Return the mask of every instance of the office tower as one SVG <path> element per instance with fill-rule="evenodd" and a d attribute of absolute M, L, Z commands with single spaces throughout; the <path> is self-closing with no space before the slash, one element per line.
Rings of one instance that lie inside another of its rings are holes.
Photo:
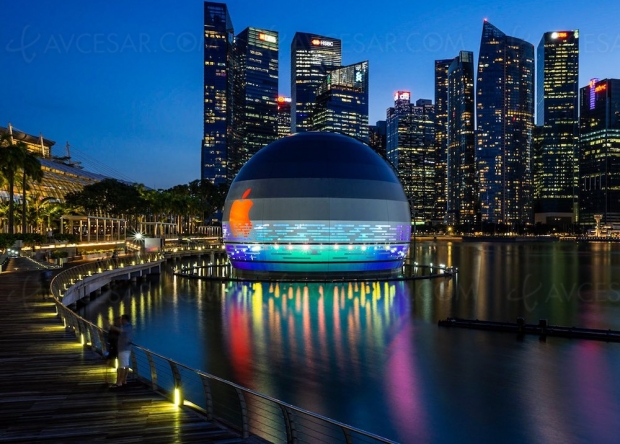
<path fill-rule="evenodd" d="M 278 138 L 281 138 L 291 134 L 291 98 L 289 97 L 279 96 L 277 99 L 277 108 Z"/>
<path fill-rule="evenodd" d="M 386 148 L 387 142 L 387 122 L 384 120 L 380 120 L 374 125 L 369 125 L 369 146 L 383 158 L 387 158 Z"/>
<path fill-rule="evenodd" d="M 467 51 L 462 51 L 451 63 L 448 72 L 447 116 L 447 187 L 448 191 L 446 220 L 449 224 L 464 225 L 473 229 L 478 209 L 476 184 L 475 151 L 475 126 L 474 119 L 475 113 L 474 90 L 474 65 L 473 52 Z"/>
<path fill-rule="evenodd" d="M 589 85 L 580 89 L 580 154 L 579 158 L 580 210 L 579 223 L 583 226 L 593 226 L 595 222 L 595 215 L 601 215 L 603 223 L 607 225 L 620 224 L 620 79 L 608 79 L 604 80 L 592 79 Z"/>
<path fill-rule="evenodd" d="M 482 222 L 504 224 L 513 230 L 532 222 L 532 188 L 531 157 L 534 108 L 534 46 L 520 39 L 508 36 L 485 20 L 483 27 L 479 57 L 476 92 L 477 98 L 477 144 L 476 157 Z"/>
<path fill-rule="evenodd" d="M 291 45 L 291 96 L 292 100 L 291 127 L 293 133 L 307 131 L 312 127 L 310 120 L 316 97 L 316 92 L 323 82 L 329 70 L 341 66 L 341 40 L 322 36 L 314 34 L 296 32 Z"/>
<path fill-rule="evenodd" d="M 232 120 L 231 102 L 232 98 L 232 72 L 233 26 L 226 5 L 222 3 L 205 2 L 204 7 L 204 101 L 203 136 L 201 156 L 201 179 L 210 181 L 217 184 L 227 182 L 227 164 L 228 150 Z"/>
<path fill-rule="evenodd" d="M 445 221 L 448 189 L 447 188 L 447 114 L 448 92 L 448 71 L 453 59 L 435 60 L 435 116 L 436 122 L 435 126 L 436 138 L 436 194 L 437 198 L 436 205 L 436 219 Z"/>
<path fill-rule="evenodd" d="M 334 132 L 350 136 L 364 142 L 368 142 L 368 61 L 333 69 L 328 72 L 316 93 L 316 101 L 311 114 L 311 130 L 320 131 Z"/>
<path fill-rule="evenodd" d="M 398 91 L 394 97 L 394 107 L 388 108 L 387 113 L 387 157 L 396 170 L 410 204 L 412 219 L 417 223 L 423 223 L 433 220 L 435 213 L 436 190 L 435 185 L 435 124 L 434 107 L 430 100 L 419 99 L 415 105 L 410 104 L 410 91 Z"/>
<path fill-rule="evenodd" d="M 229 153 L 228 178 L 232 180 L 243 165 L 261 148 L 276 140 L 278 136 L 277 118 L 278 76 L 278 36 L 277 32 L 249 27 L 236 36 L 234 45 L 233 108 L 233 139 L 232 148 Z"/>
<path fill-rule="evenodd" d="M 566 230 L 576 220 L 578 207 L 578 106 L 579 34 L 577 30 L 547 32 L 542 37 L 537 50 L 537 125 L 541 127 L 540 142 L 534 151 L 534 204 L 535 222 L 546 224 L 559 225 Z"/>

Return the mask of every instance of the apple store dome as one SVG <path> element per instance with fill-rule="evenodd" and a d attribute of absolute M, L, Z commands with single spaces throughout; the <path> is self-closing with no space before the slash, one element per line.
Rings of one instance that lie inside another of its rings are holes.
<path fill-rule="evenodd" d="M 411 231 L 409 206 L 400 182 L 389 164 L 368 146 L 352 138 L 334 133 L 308 132 L 284 137 L 263 148 L 244 165 L 232 183 L 225 203 L 223 215 L 223 236 L 226 250 L 233 267 L 242 274 L 323 274 L 336 275 L 395 274 L 400 270 L 408 250 Z"/>

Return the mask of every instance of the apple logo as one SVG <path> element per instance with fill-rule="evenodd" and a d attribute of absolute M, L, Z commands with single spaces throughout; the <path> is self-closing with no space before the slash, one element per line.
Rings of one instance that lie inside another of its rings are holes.
<path fill-rule="evenodd" d="M 251 193 L 251 188 L 248 188 L 243 194 L 241 199 L 238 199 L 234 201 L 231 207 L 229 219 L 230 226 L 233 236 L 238 237 L 242 236 L 247 238 L 252 228 L 252 224 L 249 217 L 250 210 L 253 205 L 253 201 L 245 198 Z"/>

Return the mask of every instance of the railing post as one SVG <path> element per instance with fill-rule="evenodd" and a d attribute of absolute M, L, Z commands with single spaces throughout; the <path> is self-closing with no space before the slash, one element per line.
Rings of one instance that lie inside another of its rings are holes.
<path fill-rule="evenodd" d="M 298 442 L 293 412 L 287 407 L 281 404 L 279 404 L 282 411 L 285 423 L 287 436 L 287 444 L 295 444 Z"/>
<path fill-rule="evenodd" d="M 249 438 L 249 421 L 247 407 L 244 396 L 243 391 L 236 387 L 235 388 L 239 399 L 241 415 L 242 423 L 242 437 L 245 439 Z"/>
<path fill-rule="evenodd" d="M 157 385 L 157 374 L 155 364 L 153 359 L 150 353 L 149 352 L 145 350 L 145 354 L 146 354 L 150 369 L 151 377 L 151 388 L 156 391 L 158 386 Z"/>
<path fill-rule="evenodd" d="M 213 410 L 213 401 L 211 387 L 209 378 L 205 377 L 206 376 L 201 375 L 201 379 L 203 386 L 205 396 L 206 406 L 205 404 L 207 418 L 209 421 L 213 420 L 214 413 Z"/>
<path fill-rule="evenodd" d="M 104 331 L 100 329 L 96 329 L 96 334 L 99 340 L 100 346 L 100 350 L 102 355 L 106 355 L 105 354 L 108 350 L 107 342 L 106 342 L 105 338 Z"/>
<path fill-rule="evenodd" d="M 182 381 L 181 377 L 180 372 L 177 365 L 175 361 L 168 360 L 173 376 L 174 380 L 174 386 L 173 399 L 177 405 L 183 405 Z M 178 390 L 178 399 L 176 396 L 176 390 Z"/>
<path fill-rule="evenodd" d="M 134 377 L 139 379 L 139 373 L 138 364 L 135 351 L 132 347 L 130 355 L 131 363 L 131 368 L 132 372 L 134 375 Z"/>
<path fill-rule="evenodd" d="M 353 442 L 349 429 L 343 427 L 342 430 L 344 434 L 346 444 L 353 444 Z"/>

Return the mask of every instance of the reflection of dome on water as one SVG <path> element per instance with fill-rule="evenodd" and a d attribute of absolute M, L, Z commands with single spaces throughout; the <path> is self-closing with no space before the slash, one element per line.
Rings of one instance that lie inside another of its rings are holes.
<path fill-rule="evenodd" d="M 259 151 L 242 168 L 232 184 L 224 208 L 223 233 L 227 253 L 236 270 L 262 272 L 301 273 L 388 273 L 400 268 L 408 249 L 411 228 L 408 203 L 400 183 L 389 165 L 368 146 L 349 137 L 331 133 L 308 132 L 294 135 L 276 141 Z"/>

